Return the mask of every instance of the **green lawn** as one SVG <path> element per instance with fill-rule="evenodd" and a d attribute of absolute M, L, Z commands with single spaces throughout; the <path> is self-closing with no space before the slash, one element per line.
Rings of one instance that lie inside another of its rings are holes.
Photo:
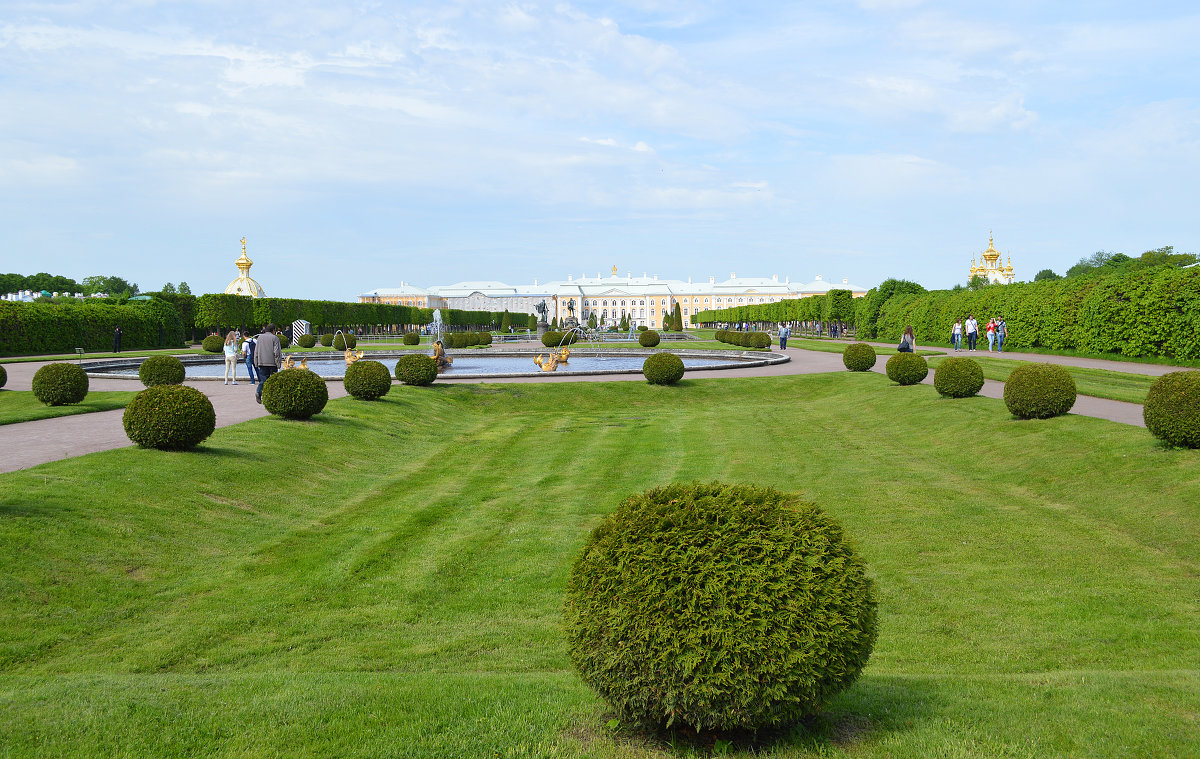
<path fill-rule="evenodd" d="M 220 429 L 195 453 L 119 449 L 0 476 L 0 756 L 663 757 L 708 753 L 608 729 L 606 711 L 569 666 L 560 627 L 561 592 L 569 566 L 589 529 L 626 494 L 675 480 L 725 479 L 799 490 L 834 514 L 856 539 L 880 591 L 880 638 L 861 679 L 813 721 L 734 755 L 786 757 L 1179 757 L 1200 753 L 1200 452 L 1165 449 L 1139 428 L 1078 416 L 1022 423 L 991 398 L 941 399 L 930 386 L 897 387 L 878 374 L 843 373 L 774 378 L 691 380 L 670 388 L 631 382 L 397 387 L 380 403 L 339 399 L 308 424 L 267 418 Z"/>
<path fill-rule="evenodd" d="M 83 353 L 82 360 L 96 360 L 118 358 L 136 358 L 162 354 L 171 355 L 187 355 L 204 353 L 205 352 L 198 345 L 188 348 L 145 350 L 131 350 L 118 353 L 104 352 Z M 76 361 L 82 357 L 72 354 L 53 354 L 4 357 L 0 363 L 18 363 L 65 360 Z"/>
<path fill-rule="evenodd" d="M 137 393 L 133 391 L 90 391 L 82 403 L 53 407 L 42 404 L 31 391 L 0 390 L 0 425 L 63 416 L 124 408 Z"/>
<path fill-rule="evenodd" d="M 1090 368 L 1063 366 L 1074 378 L 1079 394 L 1135 403 L 1144 403 L 1148 390 L 1158 377 Z M 1005 382 L 1011 371 L 1027 361 L 974 356 L 970 358 L 978 362 L 982 368 L 985 378 Z M 935 368 L 949 355 L 929 360 L 930 368 Z"/>

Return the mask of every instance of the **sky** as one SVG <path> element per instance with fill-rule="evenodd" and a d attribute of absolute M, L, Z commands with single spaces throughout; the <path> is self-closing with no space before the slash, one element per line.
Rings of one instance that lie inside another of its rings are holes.
<path fill-rule="evenodd" d="M 612 270 L 672 278 L 777 275 L 808 283 L 818 275 L 870 287 L 891 276 L 939 289 L 965 282 L 972 257 L 987 247 L 989 232 L 1023 281 L 1045 267 L 1060 272 L 1099 249 L 1136 255 L 1164 245 L 1200 253 L 1197 180 L 1200 171 L 1200 7 L 1190 2 L 928 2 L 905 0 L 535 2 L 93 1 L 0 1 L 0 272 L 122 276 L 147 290 L 186 280 L 194 292 L 220 292 L 235 276 L 241 236 L 267 295 L 344 300 L 377 288 L 489 279 L 522 284 Z"/>

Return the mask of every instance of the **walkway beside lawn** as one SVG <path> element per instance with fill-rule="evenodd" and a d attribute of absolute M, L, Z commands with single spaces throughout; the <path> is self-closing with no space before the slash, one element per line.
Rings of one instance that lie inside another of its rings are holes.
<path fill-rule="evenodd" d="M 0 472 L 13 471 L 93 452 L 131 446 L 122 426 L 122 410 L 115 410 L 11 424 L 0 427 L 6 454 L 0 462 Z M 745 369 L 688 371 L 684 378 L 688 380 L 785 376 L 845 371 L 841 354 L 790 348 L 784 351 L 791 359 L 788 363 Z M 194 381 L 185 383 L 204 392 L 213 403 L 219 428 L 268 415 L 265 409 L 254 401 L 254 386 L 242 380 L 237 387 L 214 381 Z M 963 352 L 959 355 L 1042 362 L 1156 376 L 1180 369 L 1169 366 L 1038 354 L 977 352 L 973 354 Z M 1142 405 L 1080 395 L 1070 413 L 1144 427 Z M 641 374 L 577 376 L 548 373 L 526 377 L 479 379 L 438 378 L 438 383 L 515 383 L 645 381 Z M 7 390 L 30 390 L 33 374 L 48 361 L 5 364 L 8 375 Z M 137 380 L 91 379 L 90 390 L 139 390 L 143 387 Z M 987 379 L 979 395 L 1002 400 L 1004 383 Z M 346 396 L 343 384 L 335 381 L 327 383 L 331 399 Z M 507 345 L 503 348 L 544 348 L 539 342 Z M 880 356 L 873 371 L 883 373 L 887 356 Z M 924 384 L 932 384 L 932 369 Z"/>

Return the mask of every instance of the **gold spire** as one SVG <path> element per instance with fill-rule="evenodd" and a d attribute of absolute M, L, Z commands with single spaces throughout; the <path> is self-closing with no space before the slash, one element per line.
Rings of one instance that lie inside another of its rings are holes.
<path fill-rule="evenodd" d="M 244 235 L 240 241 L 242 245 L 241 256 L 234 261 L 241 275 L 231 282 L 225 289 L 225 294 L 232 294 L 247 295 L 253 297 L 265 297 L 265 291 L 262 286 L 249 276 L 249 271 L 253 264 L 246 251 L 246 239 Z"/>
<path fill-rule="evenodd" d="M 611 270 L 614 277 L 618 274 L 617 273 L 618 269 L 616 265 L 613 265 L 612 270 Z"/>
<path fill-rule="evenodd" d="M 242 247 L 241 255 L 235 262 L 235 264 L 241 273 L 242 277 L 247 277 L 249 270 L 253 264 L 252 260 L 248 258 L 246 250 L 246 239 L 244 235 L 240 240 Z"/>
<path fill-rule="evenodd" d="M 983 259 L 990 263 L 996 262 L 1000 257 L 1000 252 L 994 248 L 994 240 L 991 231 L 989 231 L 989 245 L 987 250 L 982 255 Z"/>

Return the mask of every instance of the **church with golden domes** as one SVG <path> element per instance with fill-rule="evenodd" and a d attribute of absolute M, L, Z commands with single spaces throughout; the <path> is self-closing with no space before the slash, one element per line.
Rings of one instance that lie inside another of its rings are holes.
<path fill-rule="evenodd" d="M 989 246 L 982 254 L 978 266 L 973 256 L 969 277 L 973 278 L 978 275 L 984 276 L 988 281 L 988 283 L 1009 284 L 1014 281 L 1014 271 L 1010 255 L 1008 261 L 1008 266 L 1004 266 L 1001 260 L 1001 253 L 995 248 L 992 236 L 989 232 Z"/>
<path fill-rule="evenodd" d="M 233 294 L 254 297 L 265 297 L 265 291 L 260 284 L 249 276 L 249 271 L 254 262 L 248 258 L 246 251 L 246 237 L 240 239 L 242 246 L 242 253 L 235 263 L 241 275 L 232 281 L 225 289 L 225 294 Z"/>

